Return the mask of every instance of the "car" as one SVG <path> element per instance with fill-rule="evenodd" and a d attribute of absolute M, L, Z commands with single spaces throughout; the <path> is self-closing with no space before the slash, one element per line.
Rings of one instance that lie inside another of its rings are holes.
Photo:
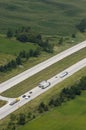
<path fill-rule="evenodd" d="M 26 96 L 25 99 L 28 99 L 30 97 Z"/>
<path fill-rule="evenodd" d="M 12 105 L 11 106 L 20 101 L 20 98 L 17 98 L 8 105 Z"/>
<path fill-rule="evenodd" d="M 31 94 L 33 92 L 31 91 L 28 93 Z"/>
<path fill-rule="evenodd" d="M 27 96 L 25 95 L 21 96 L 24 98 Z"/>
<path fill-rule="evenodd" d="M 51 84 L 51 83 L 45 80 L 41 82 L 40 82 L 38 86 L 43 89 L 44 89 L 50 86 Z"/>
<path fill-rule="evenodd" d="M 63 72 L 60 76 L 60 78 L 62 78 L 66 76 L 67 74 L 68 76 L 68 72 Z"/>

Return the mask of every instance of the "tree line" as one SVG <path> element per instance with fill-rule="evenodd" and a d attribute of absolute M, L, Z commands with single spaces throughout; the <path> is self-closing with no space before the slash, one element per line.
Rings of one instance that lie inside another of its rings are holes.
<path fill-rule="evenodd" d="M 73 99 L 75 99 L 75 97 L 81 95 L 82 91 L 86 90 L 86 76 L 84 77 L 82 77 L 78 83 L 73 85 L 69 87 L 63 88 L 59 94 L 60 95 L 56 94 L 58 95 L 48 101 L 47 103 L 41 102 L 38 107 L 35 108 L 35 112 L 33 112 L 21 113 L 17 115 L 13 114 L 11 114 L 9 123 L 8 124 L 6 129 L 2 129 L 5 130 L 9 130 L 7 129 L 12 130 L 17 130 L 18 127 L 23 125 L 32 120 L 38 116 L 38 112 L 40 114 L 44 112 L 46 112 L 55 107 L 59 107 L 60 106 L 64 103 Z"/>
<path fill-rule="evenodd" d="M 31 57 L 35 57 L 39 56 L 41 52 L 40 53 L 40 49 L 38 46 L 37 48 L 33 50 L 34 49 L 31 49 L 27 52 L 24 50 L 19 53 L 15 60 L 12 60 L 7 63 L 8 64 L 2 65 L 0 67 L 0 72 L 6 72 L 11 70 L 15 68 L 19 65 L 22 65 L 24 61 L 26 61 Z"/>
<path fill-rule="evenodd" d="M 80 23 L 77 24 L 76 27 L 79 31 L 83 33 L 84 32 L 86 31 L 86 18 L 85 18 L 81 20 Z"/>
<path fill-rule="evenodd" d="M 8 29 L 7 34 L 6 34 L 8 38 L 10 38 L 14 36 L 16 37 L 16 40 L 20 40 L 19 41 L 24 43 L 29 42 L 36 44 L 42 48 L 44 52 L 45 51 L 51 53 L 53 52 L 53 49 L 54 45 L 49 43 L 49 40 L 48 39 L 44 40 L 43 39 L 41 34 L 39 33 L 37 33 L 33 31 L 32 30 L 30 27 L 23 27 L 19 28 L 14 31 L 13 31 L 10 29 Z"/>

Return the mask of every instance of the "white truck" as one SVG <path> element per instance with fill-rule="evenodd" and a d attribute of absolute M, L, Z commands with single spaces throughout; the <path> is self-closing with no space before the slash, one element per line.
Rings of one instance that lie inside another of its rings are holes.
<path fill-rule="evenodd" d="M 40 82 L 38 86 L 43 89 L 48 88 L 46 87 L 50 86 L 50 82 L 43 80 L 45 81 Z"/>

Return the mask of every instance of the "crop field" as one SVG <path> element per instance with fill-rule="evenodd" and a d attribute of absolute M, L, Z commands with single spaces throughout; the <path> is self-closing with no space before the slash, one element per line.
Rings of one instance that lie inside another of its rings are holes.
<path fill-rule="evenodd" d="M 86 58 L 86 48 L 83 49 L 69 56 L 58 62 L 54 64 L 42 71 L 36 74 L 28 79 L 27 79 L 24 81 L 15 86 L 10 89 L 9 89 L 1 94 L 4 96 L 11 97 L 16 97 L 21 95 L 22 94 L 23 94 L 29 90 L 37 86 L 39 82 L 43 81 L 41 80 L 46 80 L 58 73 L 67 68 L 73 64 L 84 58 Z"/>
<path fill-rule="evenodd" d="M 50 111 L 46 113 L 41 115 L 41 116 L 30 122 L 21 128 L 17 130 L 30 130 L 28 129 L 33 130 L 49 130 L 47 129 L 52 130 L 86 130 L 86 91 L 84 92 L 83 92 L 81 96 L 77 96 L 77 98 L 71 101 L 65 103 L 61 106 L 57 108 L 55 108 Z"/>
<path fill-rule="evenodd" d="M 17 27 L 27 25 L 25 26 L 29 26 L 35 30 L 44 34 L 61 34 L 65 35 L 67 34 L 71 34 L 76 31 L 75 25 L 80 22 L 81 19 L 86 18 L 86 0 L 73 0 L 75 1 L 67 0 L 34 0 L 36 1 L 28 0 L 14 0 L 16 1 L 10 0 L 5 0 L 7 1 L 0 0 L 0 30 L 2 33 L 6 31 L 9 28 L 15 29 Z"/>

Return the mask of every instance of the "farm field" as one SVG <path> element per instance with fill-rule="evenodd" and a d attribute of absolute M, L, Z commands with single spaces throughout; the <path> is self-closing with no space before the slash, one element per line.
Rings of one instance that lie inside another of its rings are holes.
<path fill-rule="evenodd" d="M 14 0 L 16 1 L 10 0 L 5 0 L 7 1 L 0 0 L 0 31 L 3 33 L 9 28 L 15 29 L 17 27 L 27 25 L 25 26 L 29 26 L 35 30 L 44 34 L 62 34 L 64 35 L 69 34 L 67 35 L 71 34 L 76 31 L 76 27 L 75 29 L 76 24 L 80 22 L 80 20 L 86 17 L 86 1 L 84 0 L 73 0 L 75 1 L 67 0 L 34 0 L 36 1 L 28 0 Z"/>
<path fill-rule="evenodd" d="M 41 116 L 30 122 L 24 126 L 17 130 L 37 130 L 35 129 L 40 130 L 48 130 L 46 129 L 53 130 L 70 130 L 68 129 L 73 130 L 85 130 L 86 128 L 86 91 L 84 92 L 83 92 L 81 96 L 77 96 L 77 98 L 68 102 L 65 103 L 61 106 L 57 108 L 55 108 L 50 111 L 46 113 L 41 115 Z"/>
<path fill-rule="evenodd" d="M 86 58 L 86 48 L 83 49 L 69 56 L 58 62 L 54 64 L 42 71 L 36 74 L 28 79 L 26 79 L 26 80 L 11 88 L 1 94 L 1 95 L 9 97 L 17 97 L 23 94 L 29 90 L 37 86 L 39 83 L 40 82 L 43 80 L 46 80 L 58 73 L 67 68 L 73 64 L 84 58 Z M 70 60 L 71 58 L 71 62 Z"/>

